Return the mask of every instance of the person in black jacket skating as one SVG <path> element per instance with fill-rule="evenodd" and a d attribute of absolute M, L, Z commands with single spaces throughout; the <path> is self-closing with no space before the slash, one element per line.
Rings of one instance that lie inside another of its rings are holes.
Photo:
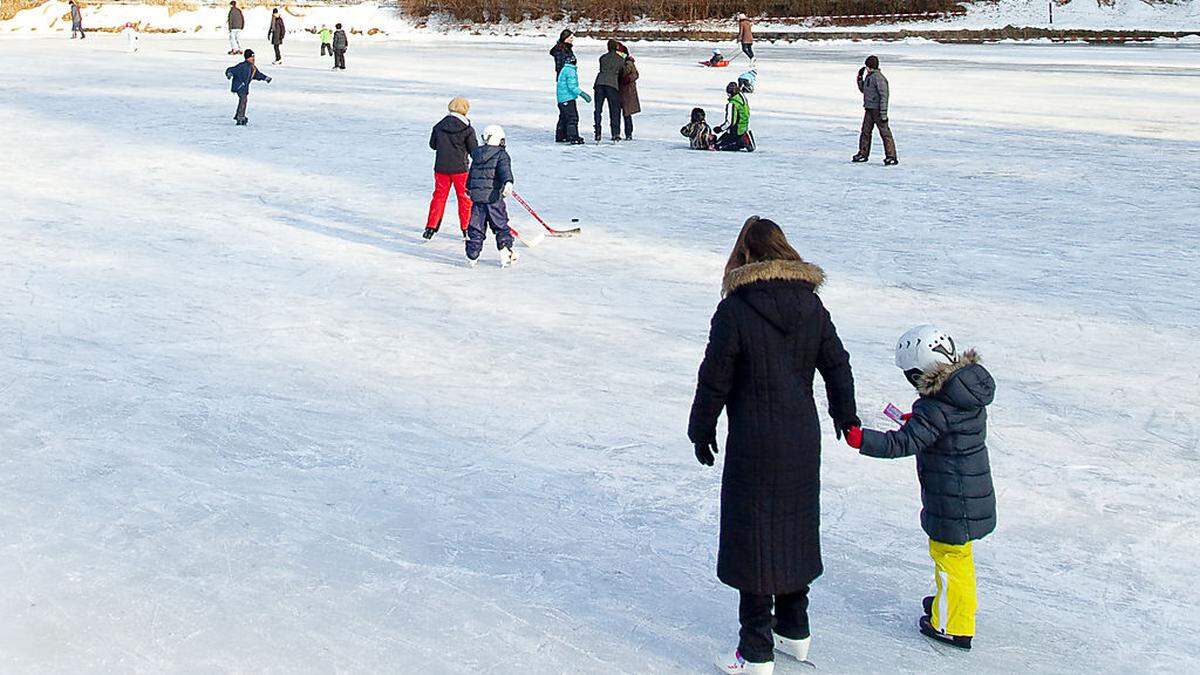
<path fill-rule="evenodd" d="M 847 443 L 868 457 L 895 458 L 915 455 L 922 500 L 921 524 L 930 541 L 929 550 L 935 566 L 936 595 L 924 599 L 919 628 L 927 637 L 968 650 L 975 632 L 976 586 L 972 542 L 990 534 L 996 528 L 996 501 L 986 444 L 988 407 L 995 397 L 995 382 L 973 349 L 960 354 L 952 337 L 932 325 L 916 326 L 899 339 L 896 349 L 896 364 L 920 394 L 899 430 L 885 432 L 854 428 L 847 433 Z"/>
<path fill-rule="evenodd" d="M 272 17 L 268 33 L 268 37 L 274 49 L 275 58 L 274 65 L 282 64 L 281 45 L 286 34 L 286 28 L 282 17 L 279 12 L 278 8 L 272 9 Z"/>
<path fill-rule="evenodd" d="M 482 136 L 484 144 L 471 153 L 471 165 L 467 185 L 472 204 L 466 244 L 466 253 L 470 266 L 475 267 L 481 252 L 489 225 L 495 235 L 502 267 L 508 267 L 519 258 L 513 248 L 514 237 L 510 228 L 504 198 L 513 194 L 513 176 L 510 157 L 507 152 L 504 128 L 497 125 L 491 125 L 484 129 Z"/>
<path fill-rule="evenodd" d="M 817 293 L 825 278 L 821 268 L 802 260 L 775 222 L 752 216 L 743 227 L 725 270 L 722 299 L 714 314 L 689 421 L 688 434 L 700 464 L 712 466 L 717 452 L 717 421 L 723 409 L 729 421 L 721 494 L 720 539 L 717 567 L 719 580 L 740 591 L 740 638 L 737 652 L 716 664 L 731 673 L 770 672 L 775 649 L 804 661 L 811 640 L 807 612 L 809 585 L 823 572 L 819 538 L 821 430 L 813 394 L 815 372 L 822 374 L 832 422 L 839 433 L 858 425 L 851 365 L 830 316 Z"/>
<path fill-rule="evenodd" d="M 335 30 L 332 40 L 332 47 L 334 54 L 334 62 L 333 69 L 345 69 L 345 54 L 348 48 L 348 38 L 340 23 L 336 23 Z"/>
<path fill-rule="evenodd" d="M 462 237 L 466 239 L 473 205 L 467 191 L 468 171 L 470 167 L 470 156 L 478 146 L 474 130 L 467 115 L 470 105 L 467 99 L 456 96 L 448 105 L 449 113 L 433 127 L 428 145 L 436 152 L 434 168 L 435 176 L 435 187 L 423 236 L 425 240 L 430 240 L 439 229 L 451 187 L 455 190 Z"/>
<path fill-rule="evenodd" d="M 270 83 L 271 79 L 259 70 L 255 64 L 255 55 L 253 50 L 247 49 L 244 53 L 244 58 L 243 62 L 229 68 L 225 72 L 226 77 L 231 80 L 231 92 L 238 96 L 238 105 L 235 114 L 235 121 L 240 127 L 248 124 L 246 113 L 250 83 L 256 79 Z"/>

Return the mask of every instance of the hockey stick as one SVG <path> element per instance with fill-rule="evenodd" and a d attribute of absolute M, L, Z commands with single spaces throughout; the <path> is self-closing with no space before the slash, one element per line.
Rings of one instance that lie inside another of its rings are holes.
<path fill-rule="evenodd" d="M 538 232 L 533 236 L 529 237 L 523 236 L 514 228 L 510 224 L 509 228 L 514 237 L 531 249 L 541 243 L 545 238 L 545 234 Z"/>
<path fill-rule="evenodd" d="M 519 193 L 514 192 L 513 197 L 546 229 L 550 236 L 557 237 L 571 237 L 580 234 L 581 228 L 574 228 L 566 230 L 557 230 L 553 228 L 545 222 Z"/>

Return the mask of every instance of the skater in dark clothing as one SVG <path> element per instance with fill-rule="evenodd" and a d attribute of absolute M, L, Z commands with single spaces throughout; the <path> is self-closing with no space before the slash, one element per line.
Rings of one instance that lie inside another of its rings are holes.
<path fill-rule="evenodd" d="M 75 0 L 70 0 L 69 5 L 72 26 L 71 39 L 75 39 L 77 34 L 80 39 L 85 39 L 86 35 L 82 26 L 82 19 L 81 10 Z"/>
<path fill-rule="evenodd" d="M 472 203 L 467 191 L 468 173 L 471 154 L 479 147 L 475 132 L 467 115 L 470 105 L 468 99 L 457 97 L 450 101 L 447 115 L 433 127 L 428 145 L 436 152 L 434 168 L 435 178 L 435 187 L 428 214 L 426 226 L 422 236 L 427 241 L 439 230 L 451 187 L 455 190 L 462 238 L 466 238 L 471 215 Z"/>
<path fill-rule="evenodd" d="M 929 551 L 934 563 L 936 595 L 924 598 L 918 624 L 921 632 L 932 639 L 967 650 L 975 633 L 976 583 L 972 543 L 992 533 L 997 523 L 996 501 L 986 444 L 987 408 L 994 399 L 996 384 L 973 349 L 959 353 L 951 336 L 933 326 L 923 324 L 908 331 L 896 345 L 895 362 L 919 394 L 910 414 L 902 415 L 903 427 L 887 432 L 853 428 L 845 435 L 848 444 L 866 456 L 889 459 L 915 455 L 922 502 L 920 522 L 929 539 Z"/>
<path fill-rule="evenodd" d="M 332 40 L 332 46 L 334 57 L 334 64 L 333 69 L 345 69 L 345 54 L 348 48 L 348 39 L 341 23 L 337 23 L 335 29 Z"/>
<path fill-rule="evenodd" d="M 692 109 L 690 123 L 681 128 L 680 133 L 689 139 L 689 145 L 691 149 L 700 150 L 715 150 L 716 135 L 712 131 L 711 127 L 707 124 L 705 112 L 701 107 Z"/>
<path fill-rule="evenodd" d="M 729 98 L 726 106 L 724 122 L 713 130 L 720 136 L 716 142 L 716 149 L 723 151 L 736 151 L 745 150 L 753 153 L 756 147 L 753 135 L 749 128 L 750 116 L 750 108 L 745 95 L 737 82 L 732 82 L 727 85 L 726 92 Z"/>
<path fill-rule="evenodd" d="M 873 129 L 877 126 L 884 146 L 885 154 L 884 164 L 889 166 L 898 164 L 895 144 L 888 120 L 889 85 L 886 78 L 879 68 L 879 59 L 873 55 L 866 58 L 864 67 L 859 70 L 857 78 L 858 89 L 863 93 L 864 116 L 860 132 L 859 151 L 851 160 L 856 163 L 868 161 L 871 149 Z"/>
<path fill-rule="evenodd" d="M 231 80 L 231 90 L 238 98 L 238 104 L 234 119 L 240 127 L 248 124 L 246 113 L 250 84 L 253 80 L 259 80 L 271 83 L 271 78 L 258 70 L 255 64 L 255 55 L 253 50 L 247 49 L 244 53 L 244 61 L 227 69 L 225 73 L 226 77 Z"/>
<path fill-rule="evenodd" d="M 576 63 L 570 62 L 564 65 L 558 76 L 557 89 L 557 96 L 559 116 L 558 127 L 563 137 L 563 141 L 575 145 L 579 145 L 585 143 L 579 133 L 579 116 L 576 102 L 576 98 L 582 98 L 587 102 L 591 102 L 591 97 L 579 87 Z"/>
<path fill-rule="evenodd" d="M 738 27 L 738 40 L 742 50 L 750 60 L 754 61 L 753 41 L 752 22 L 744 12 L 737 15 Z"/>
<path fill-rule="evenodd" d="M 772 673 L 775 650 L 805 661 L 811 640 L 807 611 L 809 586 L 823 572 L 819 532 L 821 427 L 812 389 L 817 371 L 824 381 L 829 414 L 839 435 L 858 425 L 851 364 L 830 316 L 817 293 L 825 278 L 821 268 L 802 260 L 776 223 L 754 216 L 745 222 L 726 267 L 722 299 L 714 314 L 689 421 L 688 434 L 700 464 L 713 466 L 717 450 L 717 421 L 723 409 L 729 425 L 721 490 L 718 579 L 740 592 L 740 638 L 738 650 L 716 664 L 726 673 Z"/>
<path fill-rule="evenodd" d="M 569 29 L 564 29 L 561 33 L 558 41 L 551 49 L 549 53 L 554 59 L 558 94 L 557 98 L 559 114 L 555 135 L 555 142 L 560 143 L 572 142 L 579 134 L 568 134 L 564 127 L 564 120 L 563 101 L 561 96 L 562 90 L 562 83 L 561 76 L 563 68 L 568 64 L 575 65 L 577 60 L 573 52 L 574 33 Z M 576 127 L 578 122 L 578 113 L 576 109 L 575 114 Z M 586 99 L 590 101 L 590 95 Z M 571 108 L 575 107 L 573 102 Z"/>
<path fill-rule="evenodd" d="M 495 235 L 501 266 L 506 267 L 517 261 L 518 256 L 512 248 L 514 239 L 510 228 L 504 198 L 513 194 L 513 177 L 510 158 L 505 147 L 505 134 L 502 126 L 492 125 L 485 128 L 482 137 L 484 144 L 471 153 L 471 165 L 467 185 L 472 205 L 466 245 L 466 254 L 471 267 L 477 266 L 489 226 Z"/>
<path fill-rule="evenodd" d="M 282 63 L 281 44 L 283 43 L 286 30 L 283 19 L 279 12 L 278 7 L 272 10 L 272 17 L 268 37 L 274 49 L 275 59 L 274 64 L 278 65 Z"/>
<path fill-rule="evenodd" d="M 640 76 L 636 64 L 635 58 L 629 54 L 627 48 L 622 44 L 619 52 L 626 58 L 619 79 L 619 93 L 624 124 L 624 140 L 632 140 L 633 134 L 633 116 L 641 111 L 637 82 Z"/>
<path fill-rule="evenodd" d="M 230 7 L 227 17 L 227 26 L 230 49 L 228 53 L 232 55 L 242 54 L 242 49 L 240 46 L 240 34 L 244 27 L 245 23 L 242 11 L 237 5 L 236 0 L 231 0 Z"/>
<path fill-rule="evenodd" d="M 607 52 L 599 59 L 599 70 L 594 87 L 594 137 L 597 142 L 601 141 L 602 120 L 604 107 L 607 102 L 609 112 L 609 123 L 612 141 L 620 141 L 621 111 L 619 88 L 620 77 L 625 64 L 625 58 L 618 52 L 620 45 L 616 40 L 610 39 L 607 44 Z"/>

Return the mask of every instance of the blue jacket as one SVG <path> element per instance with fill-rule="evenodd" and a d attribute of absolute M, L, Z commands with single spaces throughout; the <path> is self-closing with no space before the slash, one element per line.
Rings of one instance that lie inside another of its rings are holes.
<path fill-rule="evenodd" d="M 271 80 L 255 66 L 247 61 L 242 62 L 225 70 L 226 77 L 231 79 L 231 92 L 236 93 L 249 93 L 249 85 L 252 80 Z"/>
<path fill-rule="evenodd" d="M 503 146 L 482 145 L 471 153 L 472 165 L 468 176 L 467 187 L 470 199 L 475 203 L 489 204 L 500 200 L 502 191 L 505 184 L 513 181 L 510 156 Z"/>
<path fill-rule="evenodd" d="M 574 100 L 582 95 L 586 100 L 590 97 L 580 89 L 578 78 L 577 64 L 568 62 L 564 64 L 558 75 L 557 82 L 557 103 L 565 103 Z"/>

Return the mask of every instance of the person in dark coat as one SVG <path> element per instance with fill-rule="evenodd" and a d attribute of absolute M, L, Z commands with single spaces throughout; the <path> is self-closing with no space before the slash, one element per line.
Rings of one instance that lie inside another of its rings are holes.
<path fill-rule="evenodd" d="M 278 7 L 272 10 L 272 17 L 268 34 L 269 39 L 274 48 L 275 58 L 274 64 L 278 65 L 282 63 L 281 47 L 286 31 L 283 19 L 279 12 Z"/>
<path fill-rule="evenodd" d="M 255 55 L 253 50 L 247 49 L 244 53 L 244 61 L 227 69 L 225 73 L 226 77 L 231 80 L 231 90 L 238 98 L 238 105 L 235 114 L 235 121 L 240 127 L 248 124 L 246 113 L 250 83 L 256 79 L 270 83 L 272 79 L 258 70 L 255 64 Z"/>
<path fill-rule="evenodd" d="M 457 97 L 450 101 L 447 115 L 433 127 L 429 142 L 430 149 L 436 151 L 434 168 L 435 176 L 435 187 L 430 205 L 425 229 L 422 236 L 427 241 L 439 230 L 451 187 L 455 190 L 462 237 L 466 240 L 472 211 L 472 203 L 467 190 L 468 173 L 470 166 L 470 156 L 478 147 L 475 132 L 467 115 L 470 105 L 468 99 Z"/>
<path fill-rule="evenodd" d="M 626 60 L 619 52 L 620 44 L 615 40 L 610 39 L 607 44 L 607 52 L 599 59 L 599 70 L 594 87 L 594 135 L 597 142 L 601 139 L 602 120 L 604 107 L 607 102 L 609 112 L 609 121 L 612 141 L 619 141 L 621 130 L 621 108 L 619 90 L 620 77 Z"/>
<path fill-rule="evenodd" d="M 823 572 L 819 539 L 821 430 L 812 390 L 816 371 L 823 377 L 832 422 L 839 434 L 858 425 L 851 365 L 830 316 L 817 293 L 825 277 L 820 268 L 801 259 L 775 222 L 754 216 L 745 222 L 726 267 L 722 299 L 713 316 L 687 432 L 700 463 L 711 466 L 717 451 L 717 420 L 723 409 L 728 417 L 725 466 L 722 477 L 718 579 L 740 592 L 740 639 L 737 653 L 717 666 L 729 672 L 769 672 L 775 645 L 791 656 L 806 659 L 810 636 L 807 611 L 809 585 Z"/>
<path fill-rule="evenodd" d="M 885 154 L 884 165 L 898 165 L 898 160 L 894 138 L 888 120 L 889 86 L 886 78 L 879 68 L 879 59 L 873 55 L 866 58 L 864 67 L 860 68 L 857 78 L 857 85 L 863 96 L 864 117 L 860 131 L 859 150 L 852 158 L 852 163 L 868 162 L 871 149 L 873 129 L 877 126 L 884 146 Z"/>
<path fill-rule="evenodd" d="M 560 34 L 558 41 L 551 49 L 549 53 L 553 58 L 555 63 L 556 83 L 560 82 L 562 69 L 567 64 L 577 64 L 577 59 L 573 52 L 573 45 L 574 33 L 569 29 L 564 29 Z M 565 128 L 566 126 L 562 112 L 562 101 L 558 100 L 559 116 L 556 126 L 555 139 L 557 143 L 572 142 L 573 137 L 568 135 Z"/>
<path fill-rule="evenodd" d="M 75 0 L 69 0 L 69 6 L 72 28 L 71 39 L 75 39 L 77 34 L 80 39 L 85 39 L 86 35 L 82 26 L 82 19 L 81 10 Z"/>
<path fill-rule="evenodd" d="M 997 524 L 996 501 L 986 444 L 988 407 L 995 398 L 995 382 L 973 349 L 959 355 L 952 337 L 932 326 L 915 327 L 899 339 L 895 361 L 920 394 L 899 430 L 884 432 L 867 429 L 850 429 L 846 442 L 866 456 L 881 458 L 915 457 L 922 498 L 921 524 L 930 541 L 929 548 L 935 567 L 936 595 L 924 599 L 919 625 L 925 636 L 968 650 L 975 632 L 976 586 L 972 542 L 990 534 Z"/>
<path fill-rule="evenodd" d="M 240 43 L 240 34 L 243 29 L 245 24 L 243 11 L 237 6 L 236 0 L 231 0 L 230 7 L 227 17 L 227 26 L 230 49 L 228 53 L 231 55 L 242 54 L 242 49 Z"/>
<path fill-rule="evenodd" d="M 334 54 L 334 64 L 333 69 L 345 69 L 345 54 L 348 48 L 348 38 L 340 23 L 335 24 L 335 31 L 333 35 L 332 46 Z"/>
<path fill-rule="evenodd" d="M 466 253 L 470 266 L 475 267 L 481 252 L 489 225 L 495 235 L 502 268 L 516 262 L 518 256 L 512 249 L 514 238 L 508 223 L 508 217 L 504 198 L 513 194 L 513 176 L 503 128 L 497 125 L 489 125 L 482 134 L 484 144 L 471 153 L 471 166 L 467 182 L 467 188 L 472 204 L 466 247 Z"/>
<path fill-rule="evenodd" d="M 619 93 L 624 124 L 624 134 L 625 140 L 632 140 L 633 130 L 633 115 L 641 112 L 637 83 L 640 76 L 636 64 L 635 58 L 629 54 L 628 49 L 622 44 L 619 52 L 625 57 L 625 62 L 619 78 Z"/>

